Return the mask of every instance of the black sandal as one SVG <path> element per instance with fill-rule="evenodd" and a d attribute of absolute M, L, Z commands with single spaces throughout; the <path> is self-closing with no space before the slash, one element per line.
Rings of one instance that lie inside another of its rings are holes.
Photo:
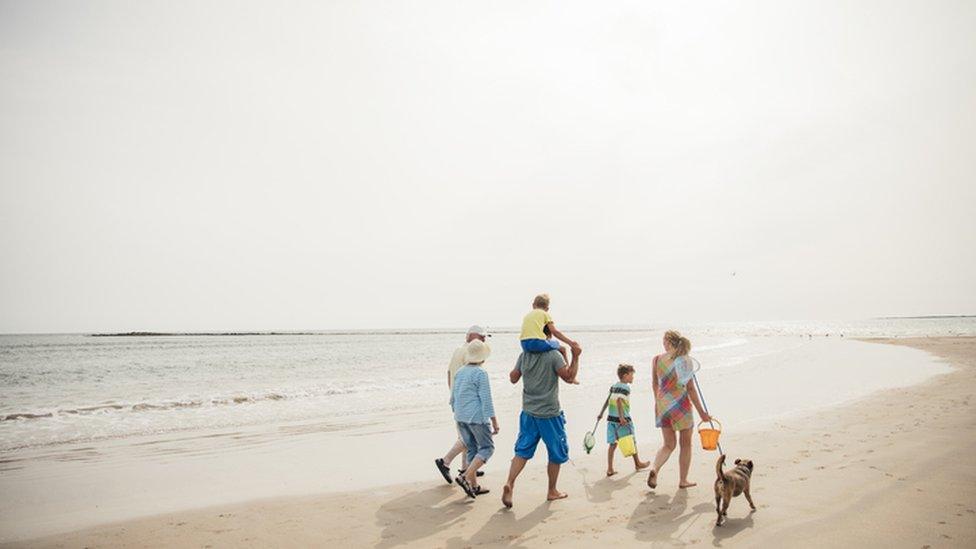
<path fill-rule="evenodd" d="M 454 481 L 463 489 L 467 496 L 473 499 L 477 496 L 476 492 L 471 487 L 463 476 L 459 475 Z"/>
<path fill-rule="evenodd" d="M 483 470 L 479 470 L 475 473 L 477 477 L 481 477 L 485 475 L 485 473 Z M 458 469 L 458 474 L 464 475 L 466 471 L 466 469 Z"/>
<path fill-rule="evenodd" d="M 442 475 L 445 480 L 448 484 L 453 484 L 450 476 L 450 469 L 444 462 L 442 458 L 436 458 L 434 462 L 439 471 Z"/>
<path fill-rule="evenodd" d="M 475 491 L 475 494 L 480 496 L 481 495 L 485 494 L 490 493 L 490 489 L 484 488 L 480 486 L 479 485 Z"/>

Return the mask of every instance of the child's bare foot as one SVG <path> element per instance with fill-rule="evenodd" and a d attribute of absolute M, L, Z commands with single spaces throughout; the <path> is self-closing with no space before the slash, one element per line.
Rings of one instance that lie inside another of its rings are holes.
<path fill-rule="evenodd" d="M 547 497 L 547 500 L 550 501 L 567 498 L 568 494 L 554 490 L 550 491 Z"/>
<path fill-rule="evenodd" d="M 513 489 L 510 485 L 506 484 L 503 488 L 502 501 L 503 505 L 508 508 L 512 508 L 513 503 L 512 501 Z"/>
<path fill-rule="evenodd" d="M 639 471 L 645 469 L 650 466 L 650 462 L 641 462 L 637 461 L 639 462 L 635 462 L 635 470 Z"/>
<path fill-rule="evenodd" d="M 679 488 L 683 489 L 686 488 L 697 486 L 697 483 L 686 481 L 682 481 L 684 482 L 679 483 Z"/>
<path fill-rule="evenodd" d="M 650 472 L 648 477 L 647 484 L 650 488 L 655 489 L 657 484 L 656 481 L 656 471 L 652 469 Z"/>
<path fill-rule="evenodd" d="M 611 469 L 607 471 L 606 476 L 609 477 L 613 476 L 618 473 L 614 470 Z"/>

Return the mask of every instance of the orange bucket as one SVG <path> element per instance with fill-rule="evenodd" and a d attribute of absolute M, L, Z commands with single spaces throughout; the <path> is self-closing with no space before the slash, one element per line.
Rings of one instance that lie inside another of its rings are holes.
<path fill-rule="evenodd" d="M 703 421 L 700 422 L 698 426 L 698 430 L 701 440 L 702 446 L 704 450 L 713 450 L 717 449 L 718 442 L 721 431 L 721 424 L 717 419 L 712 418 L 711 422 L 718 424 L 718 429 L 712 428 L 702 428 Z"/>

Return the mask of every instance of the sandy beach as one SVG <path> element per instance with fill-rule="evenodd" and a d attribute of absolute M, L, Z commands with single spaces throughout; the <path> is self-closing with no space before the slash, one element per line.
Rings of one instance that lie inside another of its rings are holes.
<path fill-rule="evenodd" d="M 394 485 L 352 492 L 270 499 L 171 513 L 6 544 L 10 547 L 168 546 L 172 547 L 319 546 L 340 543 L 356 547 L 462 547 L 485 546 L 534 547 L 594 542 L 624 545 L 651 542 L 657 545 L 770 546 L 966 547 L 976 544 L 976 418 L 971 400 L 976 389 L 976 337 L 871 340 L 872 344 L 909 346 L 926 351 L 953 365 L 952 371 L 917 385 L 882 391 L 860 400 L 780 422 L 764 430 L 722 436 L 729 458 L 752 458 L 756 463 L 753 494 L 759 510 L 751 514 L 741 496 L 732 503 L 726 525 L 716 528 L 711 486 L 717 454 L 696 449 L 691 475 L 700 485 L 687 490 L 678 490 L 675 458 L 664 468 L 657 491 L 645 487 L 646 475 L 618 462 L 619 476 L 605 478 L 604 446 L 600 445 L 590 457 L 576 451 L 562 473 L 559 486 L 571 496 L 566 500 L 548 503 L 543 500 L 545 475 L 542 459 L 531 462 L 517 484 L 514 509 L 506 511 L 499 502 L 504 467 L 511 453 L 502 445 L 483 484 L 493 492 L 473 502 L 432 475 L 430 481 Z M 658 441 L 640 441 L 642 455 L 651 456 Z"/>

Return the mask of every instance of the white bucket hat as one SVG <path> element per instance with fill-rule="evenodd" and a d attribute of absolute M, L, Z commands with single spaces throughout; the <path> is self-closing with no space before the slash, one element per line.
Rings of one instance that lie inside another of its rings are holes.
<path fill-rule="evenodd" d="M 478 340 L 474 340 L 467 344 L 465 355 L 465 361 L 470 364 L 475 364 L 484 362 L 489 356 L 491 352 L 490 347 L 482 341 Z"/>

